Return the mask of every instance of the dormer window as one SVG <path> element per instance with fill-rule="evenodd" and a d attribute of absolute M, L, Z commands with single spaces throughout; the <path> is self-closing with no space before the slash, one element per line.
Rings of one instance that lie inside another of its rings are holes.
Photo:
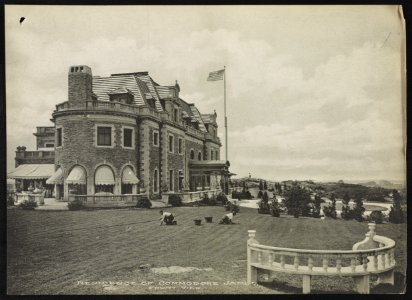
<path fill-rule="evenodd" d="M 118 102 L 126 104 L 133 104 L 134 100 L 134 95 L 129 89 L 122 87 L 114 90 L 109 93 L 109 98 L 111 102 Z"/>

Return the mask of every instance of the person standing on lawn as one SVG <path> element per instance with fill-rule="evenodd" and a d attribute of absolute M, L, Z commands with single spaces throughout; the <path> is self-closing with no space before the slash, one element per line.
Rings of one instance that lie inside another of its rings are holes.
<path fill-rule="evenodd" d="M 175 225 L 176 223 L 176 221 L 174 221 L 174 217 L 172 213 L 161 210 L 160 209 L 160 214 L 163 216 L 160 218 L 161 222 L 160 225 L 162 225 L 164 221 L 165 225 Z"/>

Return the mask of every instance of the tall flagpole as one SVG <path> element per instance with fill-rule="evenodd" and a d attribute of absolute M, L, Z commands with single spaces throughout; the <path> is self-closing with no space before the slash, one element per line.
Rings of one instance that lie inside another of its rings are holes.
<path fill-rule="evenodd" d="M 228 140 L 227 127 L 227 123 L 226 106 L 226 68 L 224 65 L 224 109 L 225 127 L 225 158 L 227 162 L 228 160 Z"/>

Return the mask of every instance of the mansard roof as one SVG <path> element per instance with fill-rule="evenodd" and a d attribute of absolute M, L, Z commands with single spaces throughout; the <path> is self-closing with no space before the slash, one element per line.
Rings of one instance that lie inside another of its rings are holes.
<path fill-rule="evenodd" d="M 164 111 L 162 106 L 160 100 L 165 99 L 171 99 L 171 90 L 175 90 L 180 91 L 180 87 L 177 83 L 173 86 L 162 86 L 157 83 L 149 76 L 148 72 L 135 72 L 131 73 L 124 73 L 112 74 L 108 77 L 93 76 L 93 92 L 99 101 L 109 101 L 109 95 L 111 94 L 118 93 L 117 94 L 126 92 L 134 95 L 134 104 L 139 106 L 148 104 L 146 100 L 150 99 L 154 100 L 156 109 L 159 111 Z M 184 117 L 190 118 L 198 122 L 200 131 L 207 132 L 204 122 L 206 115 L 202 115 L 194 104 L 190 103 L 190 104 L 178 97 L 173 100 L 182 108 Z"/>

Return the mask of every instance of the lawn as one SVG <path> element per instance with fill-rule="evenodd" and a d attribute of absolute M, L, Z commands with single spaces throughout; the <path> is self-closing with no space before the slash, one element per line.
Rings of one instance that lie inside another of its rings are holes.
<path fill-rule="evenodd" d="M 354 243 L 363 239 L 367 229 L 367 223 L 340 220 L 301 218 L 297 219 L 286 216 L 279 218 L 258 214 L 256 209 L 241 208 L 240 213 L 234 217 L 235 225 L 218 225 L 217 221 L 225 212 L 222 207 L 183 207 L 168 209 L 177 216 L 178 226 L 158 226 L 159 210 L 124 209 L 85 211 L 24 211 L 17 209 L 8 209 L 7 278 L 8 294 L 149 294 L 157 293 L 184 294 L 212 293 L 216 294 L 255 293 L 271 294 L 288 292 L 301 293 L 301 280 L 299 276 L 279 275 L 271 285 L 246 286 L 246 251 L 247 229 L 257 229 L 256 239 L 262 243 L 284 247 L 323 249 L 350 249 Z M 397 261 L 396 280 L 401 280 L 406 271 L 406 224 L 377 224 L 377 233 L 394 239 L 397 243 L 395 257 Z M 313 280 L 312 291 L 330 290 L 337 292 L 351 292 L 354 283 L 348 278 L 332 278 L 320 277 Z M 157 268 L 174 266 L 199 268 L 189 272 L 170 274 L 158 274 L 138 268 L 145 263 Z M 210 215 L 214 217 L 213 223 L 194 227 L 193 219 Z M 403 290 L 399 283 L 394 287 L 372 288 L 371 293 L 396 292 Z M 199 282 L 200 286 L 170 286 L 171 282 Z M 103 285 L 102 281 L 112 281 L 118 284 Z"/>

